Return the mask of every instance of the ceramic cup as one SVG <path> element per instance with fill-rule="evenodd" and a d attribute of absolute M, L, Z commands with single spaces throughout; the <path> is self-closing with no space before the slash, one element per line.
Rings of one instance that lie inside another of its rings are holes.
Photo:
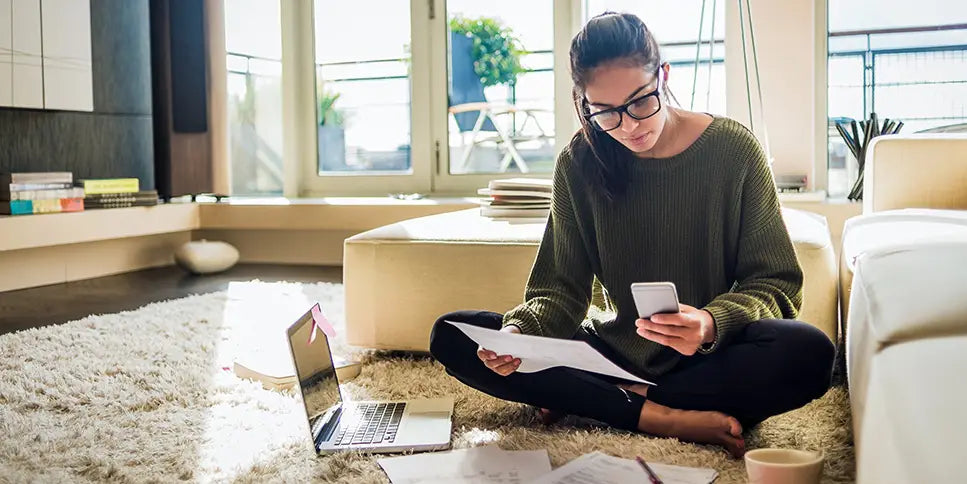
<path fill-rule="evenodd" d="M 745 462 L 750 484 L 819 484 L 823 469 L 824 455 L 820 452 L 807 451 L 792 449 L 768 448 L 748 451 L 745 455 Z"/>

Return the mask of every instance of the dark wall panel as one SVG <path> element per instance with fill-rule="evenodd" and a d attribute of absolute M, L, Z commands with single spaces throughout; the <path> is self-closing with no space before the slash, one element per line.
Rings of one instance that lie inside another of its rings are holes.
<path fill-rule="evenodd" d="M 155 188 L 151 85 L 150 24 L 148 0 L 91 0 L 92 66 L 94 98 L 94 113 L 0 108 L 0 171 L 73 171 L 76 178 L 139 177 L 143 188 Z"/>
<path fill-rule="evenodd" d="M 107 115 L 92 113 L 5 110 L 0 111 L 0 171 L 72 171 L 75 178 L 138 177 L 143 188 L 155 187 L 153 162 L 152 123 L 150 115 Z"/>

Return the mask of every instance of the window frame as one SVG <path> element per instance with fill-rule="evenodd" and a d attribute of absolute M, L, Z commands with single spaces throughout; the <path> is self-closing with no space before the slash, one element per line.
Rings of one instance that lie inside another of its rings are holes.
<path fill-rule="evenodd" d="M 429 196 L 476 196 L 476 191 L 492 179 L 521 176 L 519 172 L 503 174 L 450 174 L 447 117 L 445 0 L 410 0 L 412 69 L 411 80 L 411 175 L 317 175 L 317 136 L 315 126 L 315 77 L 313 0 L 282 0 L 284 131 L 283 168 L 285 180 L 283 195 L 287 197 L 374 196 L 384 197 L 394 193 L 419 193 Z M 559 153 L 581 126 L 572 107 L 568 52 L 572 37 L 583 25 L 585 0 L 553 0 L 554 47 L 553 60 L 555 104 L 554 150 Z M 813 111 L 816 117 L 815 155 L 812 161 L 813 189 L 824 189 L 827 155 L 825 129 L 817 129 L 826 124 L 826 35 L 816 35 L 816 104 Z M 816 5 L 815 31 L 826 33 L 827 0 L 820 0 Z M 737 81 L 735 73 L 726 72 L 726 84 Z M 551 173 L 530 173 L 525 176 L 550 177 Z"/>
<path fill-rule="evenodd" d="M 522 176 L 519 172 L 474 174 L 450 174 L 447 92 L 447 29 L 446 0 L 410 0 L 411 30 L 411 172 L 407 174 L 342 174 L 318 175 L 315 99 L 314 0 L 281 1 L 282 19 L 283 82 L 285 147 L 283 155 L 285 178 L 283 195 L 289 197 L 361 196 L 384 196 L 397 193 L 420 193 L 426 195 L 454 195 L 471 196 L 493 179 Z M 555 124 L 555 153 L 559 152 L 579 126 L 570 101 L 571 86 L 567 66 L 567 54 L 572 36 L 580 29 L 582 0 L 553 0 Z M 552 173 L 527 173 L 529 177 L 549 178 Z"/>

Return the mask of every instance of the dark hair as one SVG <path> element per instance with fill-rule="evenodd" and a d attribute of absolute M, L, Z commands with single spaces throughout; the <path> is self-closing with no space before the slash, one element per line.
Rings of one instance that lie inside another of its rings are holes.
<path fill-rule="evenodd" d="M 570 68 L 573 85 L 573 100 L 582 128 L 571 140 L 570 149 L 573 158 L 580 161 L 592 184 L 600 188 L 610 201 L 623 193 L 626 185 L 629 159 L 628 150 L 607 133 L 593 129 L 584 117 L 589 111 L 585 90 L 594 68 L 609 62 L 617 62 L 633 66 L 640 66 L 651 72 L 657 72 L 661 61 L 659 45 L 642 20 L 634 14 L 606 12 L 592 18 L 573 39 L 570 48 Z"/>

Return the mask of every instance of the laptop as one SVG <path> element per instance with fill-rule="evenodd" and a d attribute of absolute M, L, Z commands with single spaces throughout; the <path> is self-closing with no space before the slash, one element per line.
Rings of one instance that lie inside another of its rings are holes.
<path fill-rule="evenodd" d="M 308 426 L 317 454 L 327 454 L 347 450 L 377 453 L 391 453 L 407 451 L 444 450 L 450 448 L 452 417 L 454 402 L 452 398 L 423 399 L 400 401 L 346 401 L 342 398 L 326 332 L 316 327 L 313 316 L 315 305 L 288 328 L 287 333 L 290 350 L 307 417 Z"/>

